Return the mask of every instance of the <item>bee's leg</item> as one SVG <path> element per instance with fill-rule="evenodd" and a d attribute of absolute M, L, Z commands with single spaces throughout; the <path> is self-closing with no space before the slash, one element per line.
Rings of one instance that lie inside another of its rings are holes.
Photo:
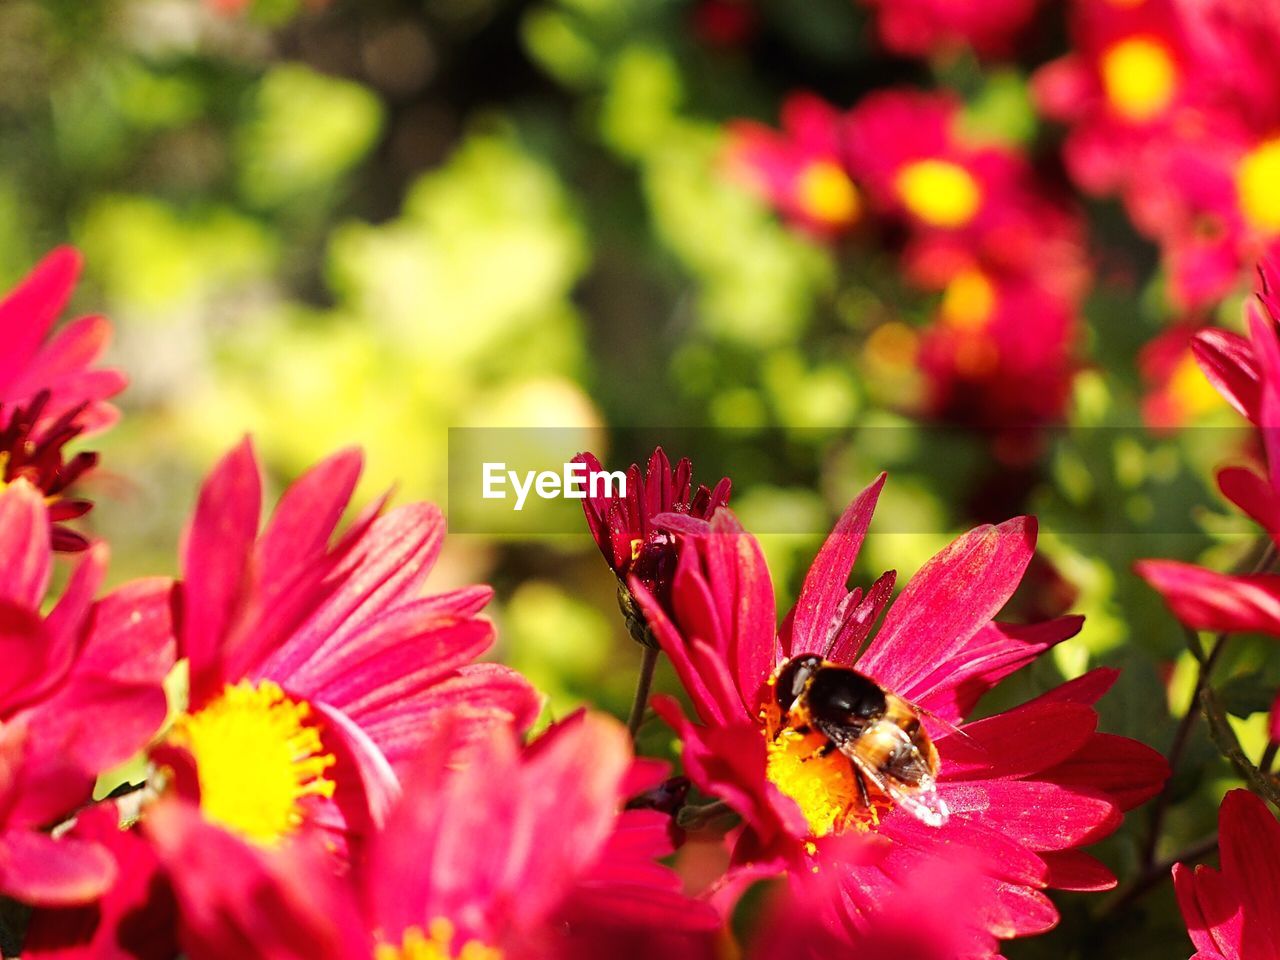
<path fill-rule="evenodd" d="M 864 774 L 855 764 L 853 770 L 860 800 L 865 810 L 872 810 L 870 797 Z"/>

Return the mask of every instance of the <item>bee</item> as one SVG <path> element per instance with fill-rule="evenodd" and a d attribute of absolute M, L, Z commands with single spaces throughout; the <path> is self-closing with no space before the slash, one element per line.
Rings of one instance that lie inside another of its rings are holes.
<path fill-rule="evenodd" d="M 872 790 L 892 800 L 929 826 L 940 827 L 949 819 L 948 807 L 936 791 L 939 755 L 921 720 L 922 711 L 851 667 L 831 663 L 818 655 L 799 655 L 780 665 L 770 679 L 774 700 L 768 709 L 771 733 L 790 729 L 802 734 L 815 732 L 826 739 L 815 755 L 826 756 L 838 751 L 850 761 L 862 805 L 872 811 Z"/>

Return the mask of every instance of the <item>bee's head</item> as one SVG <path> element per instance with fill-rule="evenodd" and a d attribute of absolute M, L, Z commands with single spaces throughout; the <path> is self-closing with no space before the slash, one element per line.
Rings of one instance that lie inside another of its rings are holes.
<path fill-rule="evenodd" d="M 808 682 L 822 667 L 824 660 L 817 655 L 809 654 L 795 657 L 785 663 L 778 671 L 774 693 L 779 707 L 784 711 L 790 710 L 796 700 L 803 692 Z"/>

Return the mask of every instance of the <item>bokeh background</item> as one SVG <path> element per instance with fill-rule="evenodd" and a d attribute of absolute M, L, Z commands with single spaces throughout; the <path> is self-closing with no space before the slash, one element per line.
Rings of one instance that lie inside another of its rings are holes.
<path fill-rule="evenodd" d="M 368 452 L 364 499 L 395 483 L 398 497 L 448 501 L 448 429 L 462 427 L 570 427 L 584 430 L 605 462 L 623 468 L 656 437 L 708 482 L 732 474 L 735 506 L 748 528 L 760 530 L 780 592 L 791 596 L 822 535 L 851 494 L 883 468 L 892 474 L 860 572 L 897 568 L 900 582 L 949 537 L 974 522 L 1034 511 L 1040 518 L 1044 559 L 1017 600 L 1021 616 L 1085 612 L 1086 630 L 1009 686 L 1012 703 L 1099 663 L 1125 668 L 1103 709 L 1105 728 L 1166 748 L 1174 713 L 1185 711 L 1193 671 L 1182 631 L 1130 569 L 1135 558 L 1160 555 L 1230 567 L 1253 545 L 1247 525 L 1227 510 L 1212 485 L 1212 466 L 1242 447 L 1240 425 L 1185 363 L 1171 386 L 1143 348 L 1187 318 L 1170 297 L 1155 246 L 1136 231 L 1119 202 L 1080 195 L 1061 166 L 1062 128 L 1036 113 L 1029 77 L 1069 47 L 1066 4 L 1046 2 L 1008 56 L 898 56 L 879 39 L 873 11 L 850 0 L 520 0 L 4 0 L 0 5 L 0 278 L 8 286 L 56 243 L 79 245 L 88 263 L 75 305 L 114 320 L 112 360 L 131 376 L 121 424 L 100 439 L 91 528 L 113 543 L 113 580 L 176 570 L 176 542 L 202 472 L 242 434 L 251 433 L 277 484 L 339 446 L 357 442 Z M 791 92 L 810 89 L 841 109 L 896 84 L 955 91 L 977 129 L 1022 151 L 1081 214 L 1090 276 L 1071 350 L 1079 362 L 1062 422 L 1010 457 L 989 436 L 929 415 L 910 349 L 939 301 L 904 282 L 890 243 L 835 244 L 789 225 L 729 167 L 732 120 L 749 117 L 773 125 Z M 548 717 L 588 701 L 625 714 L 639 656 L 616 612 L 613 581 L 583 525 L 576 533 L 453 533 L 437 583 L 493 582 L 502 656 L 549 694 Z M 1102 897 L 1060 896 L 1062 929 L 1008 949 L 1009 957 L 1174 957 L 1189 949 L 1167 887 L 1115 914 Z M 1178 776 L 1166 854 L 1210 832 L 1230 771 L 1200 736 Z M 1237 644 L 1223 690 L 1248 750 L 1263 748 L 1263 712 L 1280 677 L 1262 642 Z M 1100 854 L 1124 878 L 1133 876 L 1146 820 L 1140 811 Z M 1235 326 L 1251 280 L 1244 270 L 1236 287 L 1196 316 Z M 1151 423 L 1152 392 L 1173 389 L 1182 429 Z M 671 737 L 654 722 L 643 734 L 649 752 L 675 757 Z"/>

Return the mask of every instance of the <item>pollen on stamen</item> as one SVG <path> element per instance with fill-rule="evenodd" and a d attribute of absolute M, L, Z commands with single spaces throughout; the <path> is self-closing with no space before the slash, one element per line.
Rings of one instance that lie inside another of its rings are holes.
<path fill-rule="evenodd" d="M 806 818 L 813 839 L 841 833 L 851 828 L 868 829 L 879 821 L 875 806 L 868 808 L 863 805 L 850 760 L 838 752 L 820 753 L 827 742 L 823 736 L 784 728 L 767 744 L 767 777 L 785 794 L 795 801 Z"/>
<path fill-rule="evenodd" d="M 454 924 L 446 918 L 438 917 L 430 922 L 426 931 L 416 926 L 408 928 L 404 933 L 400 944 L 380 943 L 375 947 L 374 960 L 503 960 L 503 951 L 474 940 L 468 940 L 454 953 L 452 948 L 455 932 Z"/>
<path fill-rule="evenodd" d="M 258 844 L 273 845 L 300 828 L 305 818 L 302 802 L 308 797 L 332 797 L 336 784 L 324 775 L 335 762 L 333 754 L 324 753 L 321 731 L 314 721 L 309 703 L 292 701 L 275 682 L 246 680 L 225 687 L 221 695 L 198 711 L 180 717 L 169 736 L 171 742 L 188 750 L 196 761 L 202 809 L 206 817 Z"/>

